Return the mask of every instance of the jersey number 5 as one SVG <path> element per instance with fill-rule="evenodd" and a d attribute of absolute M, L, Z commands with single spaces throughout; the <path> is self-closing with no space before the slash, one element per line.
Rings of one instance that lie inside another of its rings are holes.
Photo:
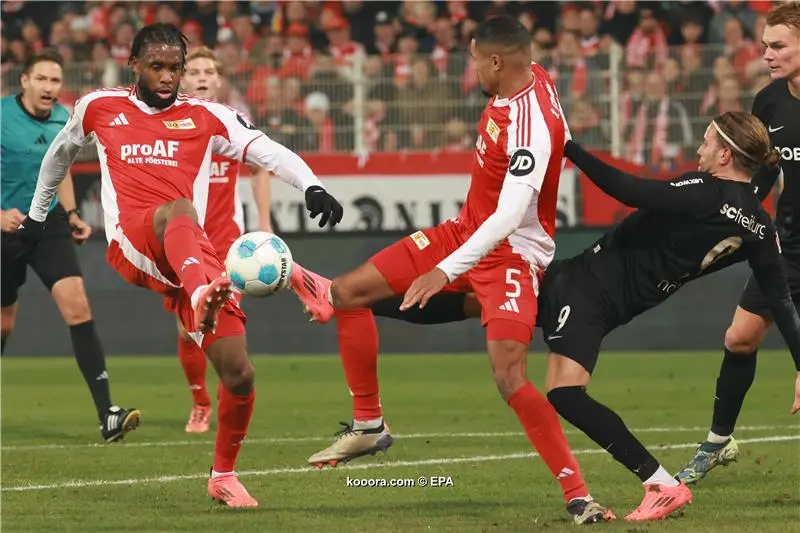
<path fill-rule="evenodd" d="M 506 283 L 510 288 L 506 291 L 505 296 L 509 298 L 518 298 L 521 294 L 521 286 L 518 280 L 514 279 L 515 274 L 517 276 L 521 275 L 521 271 L 517 269 L 510 268 L 506 270 Z"/>

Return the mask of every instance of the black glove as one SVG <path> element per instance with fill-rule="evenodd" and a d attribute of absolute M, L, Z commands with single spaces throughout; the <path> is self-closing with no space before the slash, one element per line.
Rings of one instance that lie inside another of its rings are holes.
<path fill-rule="evenodd" d="M 319 221 L 319 227 L 324 227 L 330 219 L 330 226 L 333 227 L 341 221 L 343 214 L 343 209 L 339 202 L 322 187 L 314 185 L 308 188 L 305 192 L 305 196 L 306 206 L 310 213 L 310 218 L 315 219 L 318 215 L 323 214 Z"/>
<path fill-rule="evenodd" d="M 45 223 L 33 220 L 30 216 L 27 216 L 18 227 L 16 233 L 20 237 L 24 240 L 27 245 L 33 247 L 41 241 L 44 235 L 45 229 Z"/>

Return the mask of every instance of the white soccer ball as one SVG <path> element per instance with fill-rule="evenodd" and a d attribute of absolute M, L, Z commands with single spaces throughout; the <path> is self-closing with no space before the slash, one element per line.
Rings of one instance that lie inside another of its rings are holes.
<path fill-rule="evenodd" d="M 240 291 L 250 296 L 261 297 L 269 296 L 288 287 L 293 265 L 292 255 L 290 249 L 280 237 L 268 232 L 258 231 L 244 234 L 233 243 L 227 255 L 225 262 L 226 271 L 234 286 Z"/>

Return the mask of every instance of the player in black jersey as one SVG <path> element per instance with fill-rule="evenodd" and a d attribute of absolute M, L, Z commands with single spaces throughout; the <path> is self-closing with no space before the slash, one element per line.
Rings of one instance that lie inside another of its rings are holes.
<path fill-rule="evenodd" d="M 746 259 L 765 293 L 768 305 L 800 371 L 800 320 L 792 302 L 779 255 L 779 246 L 774 226 L 749 180 L 762 163 L 777 164 L 778 155 L 770 146 L 766 129 L 754 115 L 731 111 L 713 120 L 698 151 L 700 169 L 669 181 L 639 179 L 607 165 L 569 141 L 565 153 L 599 188 L 628 206 L 640 208 L 577 257 L 553 263 L 546 272 L 540 289 L 538 321 L 550 350 L 547 377 L 548 398 L 562 416 L 606 450 L 643 481 L 646 495 L 639 508 L 625 518 L 631 521 L 660 519 L 691 501 L 690 490 L 671 476 L 634 436 L 615 412 L 590 397 L 586 391 L 605 334 L 672 296 L 683 284 Z M 398 300 L 373 306 L 375 314 L 419 322 L 445 322 L 444 317 L 429 317 L 397 312 Z M 478 307 L 468 312 L 451 306 L 457 319 L 481 314 Z M 439 301 L 456 301 L 459 297 L 442 295 Z M 457 305 L 469 310 L 469 298 Z"/>
<path fill-rule="evenodd" d="M 784 265 L 795 306 L 800 303 L 800 3 L 788 3 L 776 7 L 769 12 L 763 36 L 764 56 L 773 81 L 756 95 L 752 111 L 767 127 L 771 142 L 779 150 L 782 160 L 782 190 L 777 204 L 776 221 L 783 254 Z M 745 397 L 755 377 L 757 352 L 773 319 L 765 295 L 752 276 L 745 288 L 724 341 L 724 356 L 716 386 L 711 428 L 705 441 L 700 444 L 694 456 L 678 474 L 678 478 L 689 484 L 700 480 L 714 467 L 735 461 L 739 453 L 738 446 L 732 434 Z M 774 177 L 767 173 L 754 180 L 760 195 L 766 196 L 772 188 Z"/>

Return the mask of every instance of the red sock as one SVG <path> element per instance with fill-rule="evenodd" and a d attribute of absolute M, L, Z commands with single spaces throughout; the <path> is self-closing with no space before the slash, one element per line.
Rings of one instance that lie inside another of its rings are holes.
<path fill-rule="evenodd" d="M 509 398 L 508 403 L 515 412 L 519 419 L 528 438 L 561 485 L 564 495 L 564 499 L 566 503 L 575 498 L 584 497 L 589 494 L 577 461 L 573 455 L 562 429 L 556 411 L 544 396 L 528 381 L 524 386 L 519 389 Z"/>
<path fill-rule="evenodd" d="M 370 309 L 357 309 L 353 310 L 335 310 L 339 350 L 346 377 L 347 383 L 353 398 L 353 414 L 354 420 L 370 420 L 382 417 L 379 393 L 377 370 L 378 346 L 379 345 L 377 326 L 373 315 Z"/>
<path fill-rule="evenodd" d="M 179 335 L 178 342 L 178 355 L 193 397 L 193 401 L 195 405 L 200 405 L 207 406 L 211 404 L 209 396 L 206 389 L 206 376 L 207 360 L 204 351 L 192 340 L 187 340 L 182 336 Z"/>
<path fill-rule="evenodd" d="M 203 264 L 203 253 L 199 241 L 201 237 L 200 226 L 188 216 L 179 216 L 174 218 L 167 224 L 164 235 L 164 247 L 168 262 L 182 283 L 183 287 L 190 297 L 198 287 L 208 283 Z"/>
<path fill-rule="evenodd" d="M 235 395 L 223 387 L 218 387 L 219 394 L 216 441 L 215 446 L 213 470 L 221 473 L 232 472 L 243 441 L 245 437 L 253 411 L 255 399 L 255 389 L 245 396 L 239 396 Z"/>

